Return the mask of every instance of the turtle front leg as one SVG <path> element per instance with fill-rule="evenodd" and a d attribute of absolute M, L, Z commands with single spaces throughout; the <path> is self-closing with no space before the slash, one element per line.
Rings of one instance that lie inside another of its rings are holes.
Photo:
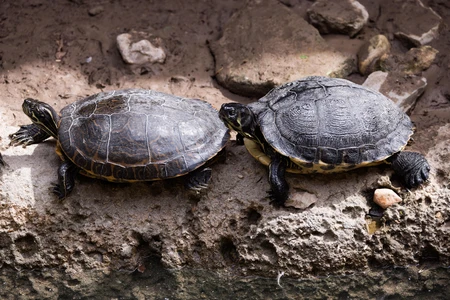
<path fill-rule="evenodd" d="M 79 169 L 74 164 L 69 161 L 63 161 L 60 165 L 58 169 L 58 184 L 54 185 L 53 191 L 58 197 L 61 200 L 65 199 L 73 189 L 75 184 L 75 177 Z"/>
<path fill-rule="evenodd" d="M 403 151 L 398 153 L 391 157 L 388 161 L 391 162 L 393 168 L 396 174 L 400 176 L 408 188 L 412 188 L 418 186 L 428 179 L 430 170 L 430 166 L 424 156 L 415 152 Z"/>
<path fill-rule="evenodd" d="M 39 126 L 35 124 L 30 124 L 28 125 L 22 125 L 18 131 L 14 133 L 9 135 L 10 141 L 10 145 L 15 146 L 21 145 L 25 148 L 27 145 L 39 143 L 50 137 L 50 135 Z"/>
<path fill-rule="evenodd" d="M 271 190 L 269 192 L 269 196 L 272 204 L 273 202 L 275 205 L 284 206 L 285 203 L 289 196 L 289 186 L 285 178 L 286 165 L 281 156 L 279 155 L 273 155 L 271 162 L 269 166 L 269 181 L 271 186 Z"/>

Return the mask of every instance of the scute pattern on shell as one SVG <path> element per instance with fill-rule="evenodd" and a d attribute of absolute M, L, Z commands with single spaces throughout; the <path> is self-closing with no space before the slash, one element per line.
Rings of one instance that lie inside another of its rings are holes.
<path fill-rule="evenodd" d="M 63 152 L 89 175 L 114 181 L 156 180 L 180 176 L 198 168 L 222 149 L 229 138 L 228 130 L 217 116 L 217 111 L 207 102 L 196 99 L 188 99 L 149 90 L 129 89 L 125 90 L 100 93 L 75 102 L 62 110 L 59 131 L 59 142 Z"/>
<path fill-rule="evenodd" d="M 292 82 L 274 89 L 256 103 L 249 105 L 257 118 L 264 136 L 270 145 L 277 151 L 285 156 L 290 157 L 294 162 L 341 166 L 342 167 L 359 165 L 383 160 L 395 153 L 403 149 L 413 132 L 413 127 L 409 117 L 400 110 L 392 101 L 381 94 L 346 80 L 324 77 L 312 76 L 298 81 Z"/>

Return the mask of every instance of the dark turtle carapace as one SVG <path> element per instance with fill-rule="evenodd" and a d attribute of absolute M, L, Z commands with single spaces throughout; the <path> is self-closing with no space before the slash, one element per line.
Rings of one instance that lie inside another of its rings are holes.
<path fill-rule="evenodd" d="M 205 187 L 210 177 L 210 168 L 205 168 L 205 164 L 218 154 L 224 147 L 229 137 L 229 131 L 218 117 L 217 111 L 207 102 L 196 99 L 188 99 L 150 90 L 136 89 L 129 89 L 100 93 L 77 101 L 63 108 L 60 115 L 46 103 L 31 99 L 24 99 L 23 110 L 29 116 L 33 123 L 29 125 L 21 126 L 20 130 L 10 136 L 12 145 L 27 145 L 41 142 L 50 137 L 57 139 L 57 151 L 63 161 L 58 170 L 58 183 L 53 190 L 61 199 L 66 197 L 74 187 L 74 177 L 76 173 L 115 182 L 153 181 L 176 177 L 188 174 L 187 186 L 194 189 Z"/>
<path fill-rule="evenodd" d="M 274 202 L 283 205 L 288 197 L 288 185 L 285 179 L 285 171 L 300 173 L 325 173 L 340 172 L 366 166 L 370 166 L 386 162 L 390 164 L 396 173 L 400 176 L 407 187 L 415 187 L 423 183 L 429 176 L 430 166 L 421 154 L 403 150 L 413 133 L 413 125 L 409 117 L 398 108 L 392 101 L 381 94 L 346 80 L 315 76 L 288 83 L 274 89 L 258 101 L 247 105 L 232 103 L 222 105 L 219 115 L 228 127 L 238 132 L 238 141 L 243 139 L 249 152 L 262 163 L 269 166 L 269 179 L 271 186 L 270 196 Z"/>

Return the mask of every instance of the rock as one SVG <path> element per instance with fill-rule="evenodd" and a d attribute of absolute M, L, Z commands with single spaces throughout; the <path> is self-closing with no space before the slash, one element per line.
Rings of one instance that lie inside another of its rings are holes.
<path fill-rule="evenodd" d="M 117 44 L 122 57 L 126 63 L 133 64 L 158 63 L 162 63 L 165 61 L 166 55 L 163 49 L 155 46 L 149 41 L 145 39 L 136 42 L 132 42 L 133 37 L 130 33 L 125 33 L 117 36 Z"/>
<path fill-rule="evenodd" d="M 371 73 L 382 68 L 381 66 L 386 59 L 390 51 L 391 46 L 387 38 L 383 35 L 376 35 L 368 41 L 362 45 L 357 55 L 358 59 L 358 67 L 359 71 L 362 75 L 366 75 Z"/>
<path fill-rule="evenodd" d="M 353 38 L 364 26 L 368 21 L 369 15 L 365 7 L 355 0 L 344 0 L 336 1 L 318 0 L 308 9 L 307 13 L 311 23 L 314 26 L 323 34 L 333 33 L 346 34 Z"/>
<path fill-rule="evenodd" d="M 401 202 L 402 200 L 395 192 L 390 189 L 383 188 L 381 189 L 376 189 L 374 193 L 374 197 L 373 199 L 375 203 L 384 209 L 386 209 L 394 204 Z"/>
<path fill-rule="evenodd" d="M 368 76 L 366 80 L 363 84 L 363 86 L 367 87 L 380 92 L 393 101 L 407 114 L 414 106 L 419 96 L 423 93 L 425 88 L 427 85 L 427 81 L 425 77 L 410 75 L 406 75 L 396 72 L 388 72 L 376 71 Z"/>
<path fill-rule="evenodd" d="M 381 222 L 380 222 L 379 218 L 376 219 L 368 218 L 366 220 L 366 227 L 367 233 L 371 235 L 378 231 L 382 226 Z"/>
<path fill-rule="evenodd" d="M 420 0 L 409 0 L 404 2 L 400 11 L 392 12 L 390 13 L 395 15 L 390 17 L 393 19 L 395 30 L 395 36 L 398 38 L 407 42 L 407 44 L 412 44 L 416 46 L 428 44 L 438 36 L 439 32 L 439 28 L 442 22 L 442 18 L 430 8 L 425 6 Z"/>
<path fill-rule="evenodd" d="M 418 48 L 413 48 L 408 51 L 405 55 L 401 64 L 401 67 L 404 73 L 409 74 L 418 74 L 425 70 L 429 68 L 434 61 L 436 57 L 436 55 L 439 51 L 435 49 L 430 46 L 422 46 Z"/>
<path fill-rule="evenodd" d="M 95 16 L 100 14 L 104 11 L 104 7 L 102 6 L 96 6 L 89 9 L 88 14 L 91 16 Z"/>
<path fill-rule="evenodd" d="M 246 96 L 261 97 L 275 86 L 304 77 L 312 75 L 326 75 L 334 77 L 342 77 L 351 73 L 356 67 L 355 57 L 341 53 L 330 47 L 320 35 L 317 30 L 288 8 L 274 0 L 264 0 L 257 3 L 252 3 L 233 15 L 225 27 L 221 38 L 217 41 L 211 43 L 211 49 L 216 61 L 216 77 L 219 83 L 234 93 Z"/>

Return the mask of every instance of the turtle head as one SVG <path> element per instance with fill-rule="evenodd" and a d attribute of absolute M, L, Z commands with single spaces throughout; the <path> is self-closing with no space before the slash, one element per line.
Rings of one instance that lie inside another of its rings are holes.
<path fill-rule="evenodd" d="M 45 131 L 52 136 L 56 138 L 57 136 L 59 117 L 53 108 L 48 104 L 32 98 L 28 98 L 23 101 L 22 108 L 25 114 L 31 119 L 33 123 L 37 125 Z"/>
<path fill-rule="evenodd" d="M 227 103 L 222 105 L 219 114 L 219 118 L 232 130 L 234 130 L 239 133 L 243 136 L 252 139 L 256 139 L 255 132 L 257 125 L 256 119 L 254 114 L 248 106 L 242 104 L 236 103 Z"/>

